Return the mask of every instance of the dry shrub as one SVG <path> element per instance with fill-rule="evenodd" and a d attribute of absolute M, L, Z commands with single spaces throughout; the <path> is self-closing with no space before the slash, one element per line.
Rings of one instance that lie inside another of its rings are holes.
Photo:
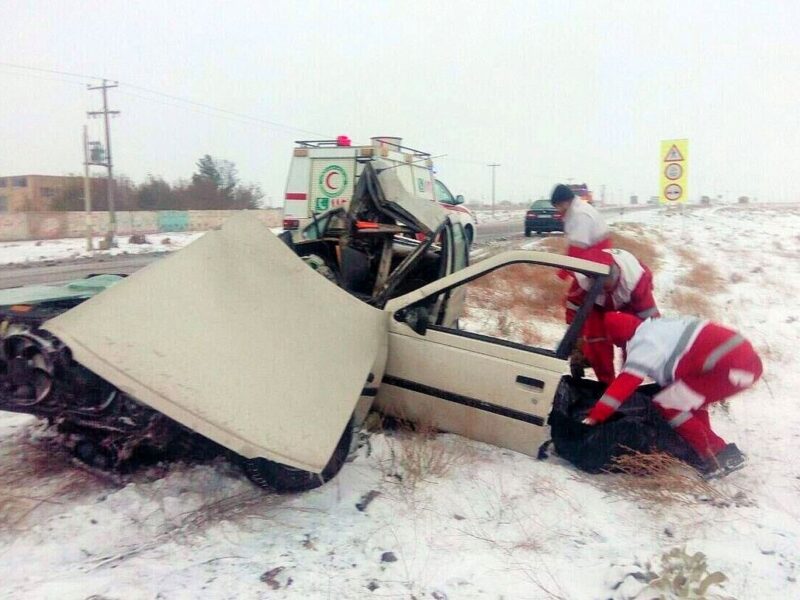
<path fill-rule="evenodd" d="M 669 296 L 671 304 L 678 313 L 697 316 L 709 319 L 713 319 L 716 317 L 714 308 L 705 294 L 689 289 L 675 289 L 671 291 Z"/>
<path fill-rule="evenodd" d="M 715 267 L 711 264 L 703 262 L 694 262 L 688 272 L 684 274 L 678 279 L 678 283 L 698 291 L 710 294 L 724 291 L 725 287 L 724 281 Z"/>
<path fill-rule="evenodd" d="M 445 476 L 456 466 L 468 459 L 468 448 L 466 444 L 453 444 L 439 436 L 439 430 L 427 419 L 421 419 L 414 423 L 404 419 L 392 419 L 391 429 L 382 415 L 380 421 L 376 426 L 376 430 L 385 433 L 391 456 L 390 463 L 384 467 L 384 474 L 387 478 L 398 480 L 406 487 L 413 490 L 420 482 Z"/>
<path fill-rule="evenodd" d="M 552 269 L 524 264 L 512 264 L 488 274 L 468 284 L 468 295 L 467 306 L 475 306 L 475 299 L 497 311 L 509 311 L 525 320 L 529 320 L 534 317 L 540 319 L 547 316 L 559 319 L 563 318 L 562 298 L 565 292 L 565 283 L 556 277 Z"/>
<path fill-rule="evenodd" d="M 622 249 L 627 251 L 634 255 L 639 261 L 648 266 L 653 273 L 657 273 L 661 265 L 661 257 L 654 243 L 642 235 L 636 236 L 634 234 L 639 232 L 628 233 L 620 231 L 616 231 L 611 234 L 613 247 Z"/>
<path fill-rule="evenodd" d="M 735 503 L 736 499 L 730 497 L 711 485 L 692 468 L 673 456 L 662 452 L 644 453 L 633 451 L 631 453 L 615 458 L 613 471 L 620 474 L 604 482 L 608 492 L 636 501 L 642 501 L 655 505 L 683 504 L 690 505 L 700 502 L 710 502 L 716 505 L 729 505 Z"/>

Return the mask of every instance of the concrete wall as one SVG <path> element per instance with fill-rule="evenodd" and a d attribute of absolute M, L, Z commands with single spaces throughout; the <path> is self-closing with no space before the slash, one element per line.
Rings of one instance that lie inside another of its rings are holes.
<path fill-rule="evenodd" d="M 163 232 L 204 231 L 220 227 L 224 221 L 238 211 L 220 210 L 200 210 L 196 211 L 117 211 L 117 231 L 119 235 L 130 235 L 134 233 L 146 234 Z M 86 235 L 86 212 L 32 212 L 30 213 L 0 213 L 0 242 L 11 241 L 82 237 Z M 280 227 L 282 223 L 282 209 L 247 210 L 268 227 Z M 103 235 L 107 230 L 109 216 L 107 212 L 92 212 L 90 216 L 94 235 Z"/>

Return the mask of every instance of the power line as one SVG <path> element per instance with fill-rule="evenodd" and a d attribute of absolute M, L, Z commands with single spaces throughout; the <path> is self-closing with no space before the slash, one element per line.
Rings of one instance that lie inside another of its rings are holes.
<path fill-rule="evenodd" d="M 146 87 L 120 81 L 116 82 L 120 86 L 137 90 L 179 102 L 236 117 L 252 122 L 257 122 L 269 126 L 295 132 L 325 137 L 334 137 L 326 134 L 288 125 L 239 112 L 219 107 L 151 89 Z M 31 71 L 80 78 L 86 80 L 105 80 L 105 78 L 79 73 L 34 67 L 4 62 L 0 62 L 0 66 Z M 128 93 L 128 95 L 144 99 L 148 98 Z M 61 80 L 70 83 L 77 83 L 72 81 Z"/>
<path fill-rule="evenodd" d="M 83 79 L 96 80 L 103 79 L 100 77 L 92 76 L 64 71 L 49 69 L 28 66 L 5 62 L 0 62 L 0 66 L 9 67 L 24 70 L 31 71 L 75 77 Z"/>

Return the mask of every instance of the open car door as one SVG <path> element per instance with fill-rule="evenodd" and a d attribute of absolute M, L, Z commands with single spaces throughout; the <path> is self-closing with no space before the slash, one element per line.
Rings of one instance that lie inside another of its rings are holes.
<path fill-rule="evenodd" d="M 514 251 L 494 256 L 389 302 L 385 309 L 390 313 L 388 359 L 376 402 L 379 409 L 391 415 L 534 456 L 541 444 L 548 438 L 547 421 L 560 380 L 568 370 L 567 360 L 608 268 L 592 262 L 542 252 Z M 571 326 L 565 325 L 562 301 L 565 283 L 555 276 L 561 268 L 584 273 L 596 281 Z M 449 312 L 448 298 L 464 303 L 456 325 L 451 318 L 441 318 Z"/>
<path fill-rule="evenodd" d="M 262 458 L 316 474 L 323 471 L 338 443 L 373 369 L 382 370 L 386 349 L 386 313 L 357 300 L 316 273 L 255 218 L 241 213 L 179 252 L 136 273 L 97 296 L 43 325 L 70 348 L 76 360 L 126 393 L 176 421 L 247 458 Z"/>

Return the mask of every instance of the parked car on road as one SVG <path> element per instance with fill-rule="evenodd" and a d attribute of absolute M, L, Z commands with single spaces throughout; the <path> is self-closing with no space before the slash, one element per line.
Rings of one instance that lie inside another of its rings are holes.
<path fill-rule="evenodd" d="M 551 204 L 549 200 L 541 199 L 534 202 L 525 215 L 524 229 L 526 237 L 530 237 L 532 232 L 543 233 L 564 230 L 563 219 L 562 217 Z"/>

